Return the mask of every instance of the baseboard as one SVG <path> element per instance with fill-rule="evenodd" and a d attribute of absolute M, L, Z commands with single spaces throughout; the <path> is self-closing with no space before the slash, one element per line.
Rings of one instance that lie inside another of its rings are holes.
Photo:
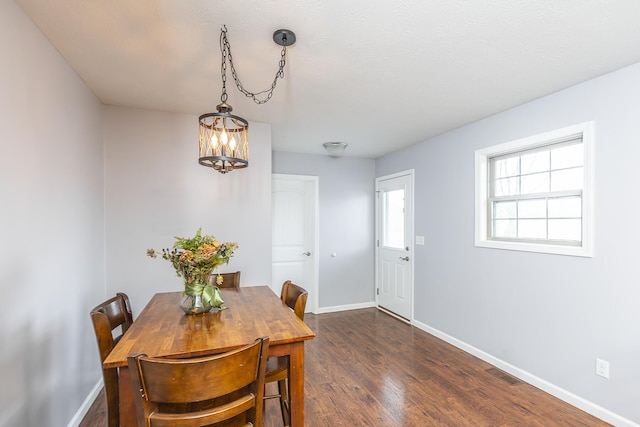
<path fill-rule="evenodd" d="M 625 418 L 549 382 L 489 354 L 458 339 L 438 330 L 418 321 L 414 320 L 413 325 L 422 330 L 441 339 L 454 346 L 481 359 L 514 376 L 592 415 L 602 420 L 618 427 L 640 427 L 640 424 Z"/>
<path fill-rule="evenodd" d="M 374 300 L 370 302 L 362 303 L 345 305 L 329 307 L 318 308 L 314 314 L 322 314 L 327 313 L 344 311 L 360 309 L 367 308 L 376 307 Z"/>
<path fill-rule="evenodd" d="M 82 404 L 68 424 L 67 427 L 78 427 L 81 422 L 89 410 L 94 401 L 95 401 L 103 386 L 103 382 L 102 377 L 96 384 L 85 399 Z"/>

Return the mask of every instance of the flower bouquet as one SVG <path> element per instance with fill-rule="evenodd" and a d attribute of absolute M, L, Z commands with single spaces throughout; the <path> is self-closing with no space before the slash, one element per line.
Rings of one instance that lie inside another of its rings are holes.
<path fill-rule="evenodd" d="M 199 228 L 194 237 L 190 238 L 177 237 L 172 249 L 162 249 L 162 258 L 171 262 L 178 276 L 183 278 L 184 286 L 184 295 L 181 306 L 187 314 L 197 314 L 207 312 L 213 307 L 222 308 L 223 301 L 218 286 L 208 285 L 208 278 L 213 271 L 223 264 L 227 264 L 238 246 L 237 242 L 229 242 L 221 243 L 210 235 L 202 235 Z M 147 249 L 147 255 L 153 258 L 158 257 L 155 249 Z"/>

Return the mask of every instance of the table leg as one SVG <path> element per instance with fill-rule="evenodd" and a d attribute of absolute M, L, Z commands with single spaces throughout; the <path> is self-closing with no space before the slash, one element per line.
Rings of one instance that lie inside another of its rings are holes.
<path fill-rule="evenodd" d="M 304 341 L 291 343 L 289 382 L 289 391 L 291 402 L 291 427 L 304 427 Z"/>

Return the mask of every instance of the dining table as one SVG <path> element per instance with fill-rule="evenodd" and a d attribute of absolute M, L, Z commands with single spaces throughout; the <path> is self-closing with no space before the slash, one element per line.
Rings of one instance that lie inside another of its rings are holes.
<path fill-rule="evenodd" d="M 289 387 L 291 403 L 291 427 L 304 427 L 304 344 L 315 337 L 313 331 L 267 286 L 220 289 L 224 301 L 223 308 L 197 315 L 187 315 L 179 306 L 183 292 L 156 293 L 140 313 L 130 327 L 103 362 L 104 368 L 117 368 L 119 372 L 120 414 L 120 423 L 122 427 L 137 426 L 133 389 L 127 363 L 127 357 L 132 354 L 143 353 L 153 357 L 186 358 L 229 351 L 253 342 L 257 337 L 268 336 L 270 340 L 269 357 L 289 355 Z"/>

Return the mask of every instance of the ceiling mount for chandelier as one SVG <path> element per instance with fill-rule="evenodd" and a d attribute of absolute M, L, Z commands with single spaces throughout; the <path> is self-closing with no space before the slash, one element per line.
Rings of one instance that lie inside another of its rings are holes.
<path fill-rule="evenodd" d="M 278 68 L 270 88 L 254 93 L 246 90 L 240 81 L 233 62 L 230 44 L 228 40 L 226 26 L 222 26 L 220 37 L 220 47 L 222 59 L 221 66 L 222 87 L 221 102 L 216 108 L 217 112 L 204 114 L 199 117 L 199 164 L 210 167 L 223 174 L 235 169 L 240 169 L 248 166 L 248 122 L 244 119 L 230 113 L 233 109 L 227 102 L 226 79 L 227 61 L 230 68 L 233 79 L 239 91 L 258 104 L 264 104 L 272 97 L 278 78 L 284 78 L 284 70 L 286 58 L 286 49 L 295 43 L 296 39 L 295 35 L 292 31 L 285 29 L 276 30 L 273 34 L 273 41 L 282 47 Z"/>

